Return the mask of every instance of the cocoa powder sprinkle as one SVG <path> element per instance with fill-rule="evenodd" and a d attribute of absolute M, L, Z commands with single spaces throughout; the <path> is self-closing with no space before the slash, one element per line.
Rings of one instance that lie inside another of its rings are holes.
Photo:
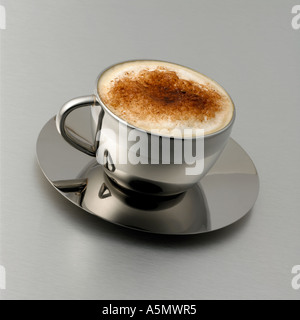
<path fill-rule="evenodd" d="M 222 102 L 223 98 L 221 94 L 208 84 L 200 84 L 194 81 L 179 78 L 176 72 L 167 69 L 163 67 L 158 67 L 154 70 L 143 70 L 136 74 L 131 72 L 127 72 L 120 78 L 113 81 L 112 85 L 105 96 L 101 97 L 105 104 L 112 108 L 126 120 L 126 115 L 134 116 L 139 119 L 151 119 L 152 121 L 169 120 L 173 121 L 190 119 L 198 121 L 205 121 L 215 117 L 216 112 L 222 110 Z"/>

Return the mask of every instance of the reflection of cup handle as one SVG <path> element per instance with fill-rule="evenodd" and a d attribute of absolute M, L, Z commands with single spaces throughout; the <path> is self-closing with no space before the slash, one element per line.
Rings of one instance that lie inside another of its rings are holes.
<path fill-rule="evenodd" d="M 103 164 L 106 169 L 111 172 L 113 172 L 117 169 L 116 168 L 113 162 L 111 155 L 110 155 L 108 150 L 105 150 L 103 160 Z"/>
<path fill-rule="evenodd" d="M 65 123 L 67 116 L 74 110 L 82 107 L 99 105 L 94 95 L 88 95 L 90 96 L 85 96 L 73 99 L 64 104 L 58 113 L 56 117 L 56 122 L 57 130 L 66 141 L 71 145 L 77 149 L 91 156 L 96 156 L 97 147 L 96 144 L 93 145 L 78 138 L 80 136 L 65 127 Z"/>
<path fill-rule="evenodd" d="M 53 181 L 53 184 L 56 188 L 65 193 L 74 192 L 80 192 L 80 193 L 84 191 L 87 185 L 87 179 L 76 179 L 72 180 L 65 180 Z"/>
<path fill-rule="evenodd" d="M 110 197 L 111 197 L 111 193 L 109 189 L 105 183 L 104 182 L 101 186 L 99 193 L 99 197 L 102 199 L 104 199 Z"/>

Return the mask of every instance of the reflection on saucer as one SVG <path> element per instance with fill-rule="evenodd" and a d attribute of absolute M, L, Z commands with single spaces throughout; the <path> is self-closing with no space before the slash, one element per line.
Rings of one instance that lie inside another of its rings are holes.
<path fill-rule="evenodd" d="M 184 193 L 176 196 L 150 196 L 130 191 L 119 186 L 106 175 L 96 159 L 86 155 L 68 145 L 58 133 L 53 118 L 45 125 L 40 134 L 37 143 L 37 156 L 41 169 L 51 184 L 72 203 L 93 214 L 118 225 L 154 233 L 184 235 L 208 232 L 225 227 L 237 221 L 247 214 L 253 206 L 257 198 L 259 187 L 259 181 L 256 169 L 252 161 L 248 155 L 235 141 L 231 139 L 217 162 L 207 175 L 200 182 Z M 87 108 L 86 112 L 87 124 L 90 114 Z M 78 122 L 84 123 L 82 113 Z"/>
<path fill-rule="evenodd" d="M 141 194 L 124 188 L 118 185 L 107 176 L 100 165 L 94 162 L 81 172 L 81 176 L 74 180 L 56 181 L 53 182 L 54 186 L 83 208 L 90 212 L 100 216 L 117 224 L 125 225 L 132 228 L 151 232 L 154 228 L 160 233 L 178 232 L 179 234 L 183 229 L 187 232 L 192 232 L 195 230 L 209 230 L 209 217 L 208 210 L 204 196 L 200 188 L 196 186 L 184 193 L 172 196 L 157 196 Z"/>

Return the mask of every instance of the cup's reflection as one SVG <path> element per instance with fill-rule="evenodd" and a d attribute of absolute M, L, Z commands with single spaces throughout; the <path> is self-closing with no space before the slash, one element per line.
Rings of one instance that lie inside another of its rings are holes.
<path fill-rule="evenodd" d="M 183 234 L 210 230 L 210 221 L 208 208 L 204 193 L 202 191 L 200 184 L 196 185 L 185 192 L 174 196 L 157 196 L 141 194 L 121 187 L 105 174 L 102 167 L 93 161 L 81 173 L 77 179 L 56 181 L 53 182 L 54 186 L 68 198 L 75 202 L 81 207 L 102 218 L 121 225 L 140 230 L 161 233 Z"/>

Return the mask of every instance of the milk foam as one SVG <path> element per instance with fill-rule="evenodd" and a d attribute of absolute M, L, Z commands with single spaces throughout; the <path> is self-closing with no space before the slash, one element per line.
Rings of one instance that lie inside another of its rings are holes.
<path fill-rule="evenodd" d="M 162 135 L 179 137 L 183 136 L 184 129 L 192 129 L 192 133 L 184 136 L 196 136 L 196 129 L 203 129 L 206 135 L 223 129 L 231 120 L 233 115 L 234 109 L 233 103 L 229 96 L 226 92 L 218 83 L 191 69 L 171 63 L 156 61 L 145 61 L 139 61 L 127 62 L 116 65 L 103 73 L 98 84 L 98 92 L 101 99 L 110 110 L 120 118 L 132 125 L 150 132 Z M 188 119 L 168 119 L 168 115 L 163 119 L 158 119 L 153 116 L 150 118 L 141 114 L 141 116 L 124 112 L 124 108 L 120 110 L 109 104 L 108 93 L 114 85 L 115 81 L 124 77 L 136 77 L 142 70 L 152 71 L 157 69 L 158 67 L 162 67 L 167 70 L 176 72 L 177 76 L 181 79 L 195 82 L 203 86 L 214 90 L 222 97 L 220 110 L 215 113 L 214 117 L 201 121 L 192 117 Z"/>

